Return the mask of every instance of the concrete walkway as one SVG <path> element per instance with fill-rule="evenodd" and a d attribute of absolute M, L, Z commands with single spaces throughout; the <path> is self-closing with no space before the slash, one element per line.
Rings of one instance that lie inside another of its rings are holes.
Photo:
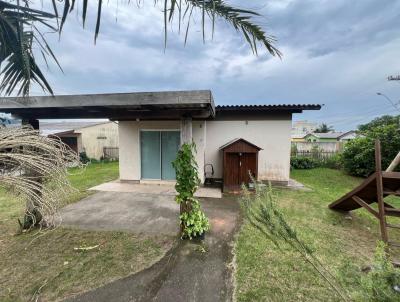
<path fill-rule="evenodd" d="M 128 193 L 149 194 L 153 194 L 168 195 L 175 196 L 177 193 L 174 187 L 176 182 L 168 181 L 154 181 L 150 180 L 139 183 L 121 182 L 120 180 L 116 180 L 110 182 L 104 183 L 91 188 L 89 190 L 109 192 L 121 192 Z M 222 198 L 222 193 L 220 188 L 199 187 L 195 194 L 195 197 L 208 198 Z"/>
<path fill-rule="evenodd" d="M 233 256 L 232 252 L 234 236 L 240 225 L 240 208 L 238 202 L 232 198 L 224 198 L 220 199 L 202 199 L 202 206 L 210 220 L 212 228 L 204 241 L 183 241 L 178 239 L 175 247 L 161 260 L 150 268 L 125 278 L 115 281 L 95 290 L 83 294 L 67 301 L 81 302 L 88 301 L 110 301 L 117 302 L 140 301 L 187 302 L 202 301 L 209 302 L 224 301 L 232 301 L 233 286 L 232 277 L 232 262 Z"/>

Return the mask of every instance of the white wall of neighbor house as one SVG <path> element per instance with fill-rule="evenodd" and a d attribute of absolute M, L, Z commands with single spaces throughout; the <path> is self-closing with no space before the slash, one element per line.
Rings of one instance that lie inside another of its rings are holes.
<path fill-rule="evenodd" d="M 180 121 L 119 121 L 119 164 L 120 178 L 121 180 L 140 181 L 141 177 L 140 139 L 140 130 L 180 130 Z M 203 182 L 203 176 L 205 137 L 204 121 L 192 121 L 193 140 L 196 142 L 197 150 L 196 158 L 199 168 L 199 176 Z"/>
<path fill-rule="evenodd" d="M 79 133 L 80 137 L 78 140 L 79 151 L 85 151 L 89 158 L 100 159 L 103 155 L 103 147 L 119 147 L 118 126 L 115 122 L 108 122 L 104 123 L 81 128 L 76 130 L 75 133 Z"/>
<path fill-rule="evenodd" d="M 285 182 L 289 180 L 290 172 L 290 161 L 291 139 L 292 118 L 291 114 L 283 114 L 281 115 L 273 115 L 260 119 L 251 119 L 251 117 L 232 120 L 212 120 L 206 122 L 206 137 L 205 164 L 213 164 L 215 173 L 214 178 L 222 178 L 222 152 L 218 149 L 226 143 L 236 138 L 242 138 L 264 149 L 259 152 L 258 165 L 258 180 L 284 181 Z"/>

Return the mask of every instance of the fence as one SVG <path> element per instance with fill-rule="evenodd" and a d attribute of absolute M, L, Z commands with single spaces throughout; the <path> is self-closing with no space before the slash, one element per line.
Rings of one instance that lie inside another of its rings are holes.
<path fill-rule="evenodd" d="M 117 147 L 103 147 L 103 155 L 105 159 L 109 159 L 118 160 L 119 158 L 119 148 Z"/>
<path fill-rule="evenodd" d="M 292 151 L 291 156 L 308 157 L 314 158 L 317 159 L 326 159 L 331 157 L 339 153 L 340 152 L 335 151 L 331 152 L 332 151 L 319 151 L 315 152 L 301 151 Z"/>
<path fill-rule="evenodd" d="M 297 156 L 310 157 L 318 159 L 324 159 L 329 158 L 343 151 L 343 142 L 292 142 L 291 156 Z"/>

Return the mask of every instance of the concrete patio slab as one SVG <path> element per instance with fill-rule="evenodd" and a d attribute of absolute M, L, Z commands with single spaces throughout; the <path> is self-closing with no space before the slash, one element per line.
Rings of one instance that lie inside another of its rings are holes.
<path fill-rule="evenodd" d="M 62 221 L 62 225 L 75 228 L 91 230 L 102 230 L 125 231 L 137 233 L 154 234 L 177 235 L 179 228 L 177 218 L 179 214 L 179 206 L 174 200 L 174 196 L 166 194 L 139 194 L 136 192 L 98 192 L 76 203 L 67 206 L 61 210 Z"/>
<path fill-rule="evenodd" d="M 122 182 L 119 180 L 108 182 L 91 188 L 89 190 L 108 192 L 122 192 L 126 193 L 149 194 L 159 194 L 163 195 L 176 196 L 175 182 L 165 182 L 159 183 L 152 181 L 146 181 L 148 182 L 137 184 L 139 183 Z M 217 188 L 213 188 L 199 187 L 195 194 L 195 197 L 202 198 L 222 198 L 222 194 L 221 189 Z"/>

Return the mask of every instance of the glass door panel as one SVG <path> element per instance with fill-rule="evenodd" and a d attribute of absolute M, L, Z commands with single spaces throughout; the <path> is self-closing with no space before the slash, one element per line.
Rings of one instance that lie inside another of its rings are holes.
<path fill-rule="evenodd" d="M 161 149 L 161 145 L 160 141 L 161 139 L 159 131 L 140 131 L 141 149 L 141 179 L 161 179 L 161 155 L 160 157 Z"/>
<path fill-rule="evenodd" d="M 178 151 L 180 147 L 180 131 L 162 131 L 161 134 L 161 178 L 167 180 L 174 180 L 176 177 L 175 173 L 175 169 L 173 168 L 172 163 L 176 158 Z"/>

